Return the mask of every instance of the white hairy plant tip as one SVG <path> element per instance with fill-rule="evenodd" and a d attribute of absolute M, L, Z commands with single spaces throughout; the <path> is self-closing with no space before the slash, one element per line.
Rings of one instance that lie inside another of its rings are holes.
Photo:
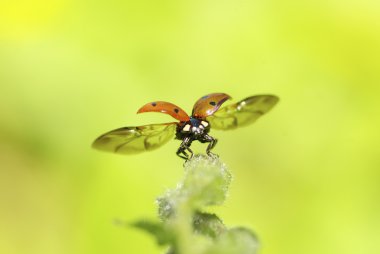
<path fill-rule="evenodd" d="M 229 185 L 231 181 L 231 174 L 228 170 L 227 166 L 217 156 L 195 155 L 192 159 L 186 162 L 184 166 L 185 172 L 183 183 L 183 189 L 192 201 L 194 206 L 198 207 L 212 205 L 221 205 L 225 201 Z"/>
<path fill-rule="evenodd" d="M 174 215 L 175 207 L 177 207 L 184 203 L 192 209 L 199 209 L 204 206 L 215 205 L 221 205 L 226 200 L 229 185 L 231 181 L 231 174 L 228 170 L 226 165 L 217 156 L 195 155 L 191 160 L 187 161 L 184 165 L 185 174 L 183 179 L 174 190 L 169 190 L 162 196 L 157 199 L 157 201 L 159 208 L 159 214 L 160 218 L 167 218 Z"/>
<path fill-rule="evenodd" d="M 184 175 L 182 180 L 177 184 L 175 188 L 167 190 L 164 194 L 157 198 L 158 212 L 160 221 L 151 221 L 143 220 L 137 222 L 133 225 L 150 233 L 155 237 L 158 244 L 170 246 L 167 254 L 255 254 L 258 247 L 258 242 L 254 234 L 248 229 L 241 227 L 229 229 L 217 215 L 203 212 L 206 207 L 212 205 L 222 205 L 228 194 L 228 190 L 232 177 L 226 165 L 216 156 L 196 155 L 184 164 Z"/>

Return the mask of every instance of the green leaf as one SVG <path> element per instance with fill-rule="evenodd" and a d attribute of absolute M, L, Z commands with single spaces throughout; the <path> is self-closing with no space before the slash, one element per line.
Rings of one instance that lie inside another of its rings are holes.
<path fill-rule="evenodd" d="M 198 212 L 197 211 L 194 215 L 193 220 L 193 224 L 194 232 L 200 234 L 208 236 L 212 238 L 217 238 L 220 234 L 224 233 L 227 229 L 220 218 L 217 215 L 213 214 Z"/>
<path fill-rule="evenodd" d="M 258 250 L 259 245 L 258 241 L 255 235 L 248 229 L 240 227 L 236 227 L 238 228 L 233 228 L 220 235 L 220 236 L 212 247 L 207 251 L 203 254 L 253 254 L 257 253 L 257 248 Z"/>
<path fill-rule="evenodd" d="M 154 236 L 155 236 L 156 240 L 159 245 L 163 245 L 174 244 L 175 238 L 171 231 L 164 223 L 160 222 L 156 222 L 144 220 L 140 220 L 132 224 L 132 226 L 142 229 L 148 232 Z"/>

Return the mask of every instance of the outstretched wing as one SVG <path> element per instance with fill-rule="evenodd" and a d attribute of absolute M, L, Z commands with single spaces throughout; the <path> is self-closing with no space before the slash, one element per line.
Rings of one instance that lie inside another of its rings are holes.
<path fill-rule="evenodd" d="M 176 130 L 177 125 L 176 121 L 171 123 L 155 124 L 133 127 L 125 127 L 113 130 L 104 134 L 99 137 L 93 142 L 92 147 L 96 149 L 122 154 L 132 154 L 153 150 L 161 146 L 173 138 Z"/>
<path fill-rule="evenodd" d="M 215 112 L 212 116 L 207 117 L 206 120 L 209 121 L 211 128 L 214 129 L 226 130 L 233 129 L 239 127 L 248 125 L 254 122 L 261 116 L 269 111 L 279 100 L 278 96 L 271 95 L 255 95 L 257 96 L 252 96 L 233 104 L 224 107 Z"/>

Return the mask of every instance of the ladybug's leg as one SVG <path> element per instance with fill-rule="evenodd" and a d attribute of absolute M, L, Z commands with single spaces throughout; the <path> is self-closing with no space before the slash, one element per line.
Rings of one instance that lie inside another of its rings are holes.
<path fill-rule="evenodd" d="M 218 156 L 214 154 L 211 151 L 215 146 L 216 145 L 218 140 L 207 134 L 205 134 L 204 137 L 205 141 L 208 142 L 209 142 L 209 144 L 206 150 L 206 153 L 210 156 Z"/>
<path fill-rule="evenodd" d="M 176 152 L 177 156 L 178 156 L 183 159 L 188 160 L 188 155 L 185 151 L 178 149 L 177 154 Z"/>
<path fill-rule="evenodd" d="M 187 149 L 190 154 L 190 158 L 189 158 L 190 160 L 193 156 L 193 152 L 190 148 L 190 147 L 185 148 Z"/>
<path fill-rule="evenodd" d="M 185 137 L 182 142 L 176 154 L 181 158 L 185 159 L 186 160 L 191 159 L 193 157 L 193 153 L 191 149 L 189 148 L 192 142 L 192 139 L 189 137 Z M 190 152 L 190 158 L 189 156 L 186 152 L 186 150 Z"/>

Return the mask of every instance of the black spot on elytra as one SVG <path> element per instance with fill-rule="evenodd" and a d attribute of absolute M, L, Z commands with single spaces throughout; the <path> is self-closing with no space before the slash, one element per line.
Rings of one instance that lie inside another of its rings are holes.
<path fill-rule="evenodd" d="M 152 102 L 151 105 L 155 107 L 157 104 L 156 102 Z"/>
<path fill-rule="evenodd" d="M 179 111 L 179 109 L 175 108 L 174 111 L 176 113 L 180 112 Z"/>
<path fill-rule="evenodd" d="M 208 103 L 211 105 L 214 106 L 216 105 L 216 102 L 212 101 Z"/>

